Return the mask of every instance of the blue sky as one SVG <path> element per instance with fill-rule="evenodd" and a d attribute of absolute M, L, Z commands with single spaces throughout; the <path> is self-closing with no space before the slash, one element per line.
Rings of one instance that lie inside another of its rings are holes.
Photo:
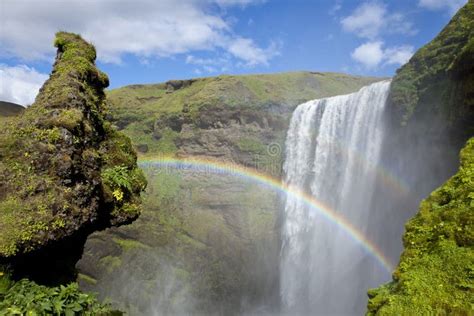
<path fill-rule="evenodd" d="M 452 16 L 467 0 L 402 0 L 398 1 L 312 0 L 141 0 L 137 1 L 115 0 L 3 0 L 0 4 L 0 99 L 25 104 L 31 103 L 51 69 L 55 51 L 51 44 L 56 30 L 77 32 L 96 45 L 98 52 L 98 66 L 109 75 L 112 88 L 134 83 L 154 83 L 168 80 L 228 74 L 266 73 L 300 70 L 343 72 L 362 75 L 391 76 L 420 47 L 431 40 L 447 23 Z"/>

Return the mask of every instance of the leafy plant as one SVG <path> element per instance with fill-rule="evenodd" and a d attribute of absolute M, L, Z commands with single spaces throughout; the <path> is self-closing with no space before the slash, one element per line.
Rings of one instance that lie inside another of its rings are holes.
<path fill-rule="evenodd" d="M 130 176 L 128 168 L 124 166 L 113 166 L 115 167 L 105 169 L 102 173 L 102 177 L 106 183 L 111 187 L 115 189 L 125 189 L 128 191 L 132 191 L 132 185 L 130 180 Z"/>
<path fill-rule="evenodd" d="M 110 310 L 110 306 L 99 303 L 94 295 L 82 293 L 76 283 L 72 283 L 68 285 L 61 285 L 57 287 L 48 287 L 37 284 L 27 279 L 23 279 L 17 282 L 12 282 L 6 274 L 5 274 L 0 277 L 1 284 L 9 284 L 8 289 L 0 292 L 0 315 L 103 315 L 122 315 L 122 312 Z"/>

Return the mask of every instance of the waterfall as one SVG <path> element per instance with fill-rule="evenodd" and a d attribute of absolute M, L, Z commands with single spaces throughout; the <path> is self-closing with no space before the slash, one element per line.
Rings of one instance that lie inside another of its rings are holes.
<path fill-rule="evenodd" d="M 377 182 L 384 130 L 382 117 L 391 81 L 383 81 L 363 88 L 356 93 L 316 100 L 299 105 L 293 113 L 286 141 L 286 157 L 284 165 L 285 181 L 289 187 L 304 191 L 345 218 L 363 235 L 371 236 L 370 218 L 374 211 L 371 207 L 371 201 Z M 389 279 L 390 273 L 383 269 L 369 253 L 351 239 L 342 225 L 329 222 L 298 198 L 288 196 L 285 205 L 282 227 L 282 244 L 280 268 L 280 291 L 283 311 L 291 314 L 342 315 L 364 314 L 367 300 L 366 289 Z"/>

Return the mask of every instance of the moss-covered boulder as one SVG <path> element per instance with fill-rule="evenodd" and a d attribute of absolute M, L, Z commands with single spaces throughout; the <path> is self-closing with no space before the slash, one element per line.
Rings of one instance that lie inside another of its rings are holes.
<path fill-rule="evenodd" d="M 0 262 L 11 264 L 30 255 L 47 252 L 43 259 L 53 255 L 50 251 L 59 244 L 64 250 L 72 247 L 66 240 L 77 240 L 93 231 L 110 226 L 128 223 L 137 218 L 140 212 L 140 192 L 146 187 L 146 180 L 136 164 L 136 156 L 129 139 L 113 129 L 111 124 L 105 119 L 106 113 L 104 88 L 108 86 L 108 77 L 95 67 L 96 52 L 94 47 L 75 34 L 60 32 L 56 37 L 57 56 L 51 75 L 42 88 L 34 104 L 17 117 L 9 120 L 0 132 Z"/>
<path fill-rule="evenodd" d="M 368 315 L 471 315 L 474 311 L 474 138 L 471 138 L 461 153 L 461 166 L 458 172 L 453 177 L 421 203 L 420 209 L 417 215 L 407 223 L 403 240 L 405 249 L 401 257 L 399 265 L 393 275 L 394 281 L 377 289 L 369 291 Z"/>

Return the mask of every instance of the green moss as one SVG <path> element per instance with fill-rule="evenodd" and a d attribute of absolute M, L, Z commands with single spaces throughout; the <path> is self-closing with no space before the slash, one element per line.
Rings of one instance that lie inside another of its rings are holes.
<path fill-rule="evenodd" d="M 101 265 L 107 269 L 108 273 L 111 273 L 122 265 L 122 261 L 121 261 L 120 257 L 112 256 L 108 256 L 101 258 L 99 262 Z"/>
<path fill-rule="evenodd" d="M 156 142 L 156 151 L 162 154 L 166 155 L 175 154 L 177 150 L 177 145 L 176 147 L 175 141 L 178 136 L 178 133 L 169 129 L 165 129 L 160 140 Z"/>
<path fill-rule="evenodd" d="M 148 246 L 142 243 L 131 239 L 115 238 L 112 240 L 119 245 L 124 251 L 129 251 L 135 249 L 145 248 L 149 248 Z"/>
<path fill-rule="evenodd" d="M 254 138 L 240 138 L 237 144 L 238 148 L 242 151 L 249 152 L 256 154 L 264 154 L 266 150 L 266 146 L 258 139 Z"/>
<path fill-rule="evenodd" d="M 403 239 L 405 248 L 398 266 L 394 274 L 394 281 L 380 288 L 369 291 L 368 314 L 393 315 L 431 314 L 442 315 L 471 315 L 474 311 L 474 193 L 474 138 L 471 138 L 461 153 L 461 166 L 458 172 L 453 177 L 421 203 L 418 214 L 408 222 Z"/>
<path fill-rule="evenodd" d="M 43 245 L 59 241 L 85 226 L 92 225 L 100 218 L 101 225 L 119 225 L 137 217 L 140 210 L 140 193 L 145 188 L 146 180 L 136 164 L 136 156 L 129 139 L 113 129 L 105 119 L 106 113 L 104 89 L 108 84 L 107 76 L 97 69 L 94 63 L 96 55 L 94 47 L 75 34 L 58 32 L 55 43 L 59 50 L 51 76 L 43 86 L 34 104 L 23 111 L 21 115 L 10 118 L 0 133 L 0 185 L 2 193 L 0 197 L 0 228 L 2 232 L 0 239 L 0 257 L 6 258 L 40 249 Z M 111 170 L 125 170 L 120 179 L 107 177 Z M 118 187 L 124 192 L 121 201 L 114 200 L 111 195 Z"/>
<path fill-rule="evenodd" d="M 85 274 L 79 273 L 78 276 L 78 282 L 82 282 L 80 281 L 86 282 L 91 285 L 95 285 L 97 282 L 97 280 L 92 277 Z"/>

